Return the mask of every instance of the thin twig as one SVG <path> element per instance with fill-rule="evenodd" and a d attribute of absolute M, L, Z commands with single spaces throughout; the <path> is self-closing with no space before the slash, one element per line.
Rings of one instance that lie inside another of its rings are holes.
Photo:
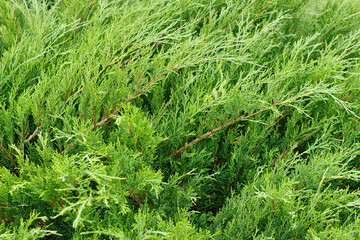
<path fill-rule="evenodd" d="M 286 109 L 282 111 L 280 117 L 277 121 L 272 124 L 266 129 L 265 130 L 264 134 L 258 139 L 261 139 L 261 137 L 266 135 L 268 130 L 274 126 L 283 119 L 286 115 L 284 114 L 287 109 Z M 250 153 L 250 155 L 254 154 L 257 149 L 260 145 L 262 143 L 258 143 L 254 150 Z"/>
<path fill-rule="evenodd" d="M 293 151 L 298 148 L 299 148 L 301 144 L 315 134 L 320 131 L 320 129 L 316 129 L 316 130 L 308 134 L 302 139 L 296 142 L 295 146 L 294 146 L 290 149 L 291 148 L 287 148 L 283 154 L 272 163 L 272 167 L 274 167 L 278 161 L 284 159 L 286 156 L 290 151 L 290 150 Z"/>
<path fill-rule="evenodd" d="M 177 88 L 176 92 L 175 90 L 172 96 L 169 100 L 165 105 L 164 108 L 161 109 L 160 114 L 168 107 L 175 95 L 177 91 L 181 89 L 182 87 L 182 83 L 179 88 L 178 90 Z"/>
<path fill-rule="evenodd" d="M 130 197 L 133 193 L 136 187 L 137 186 L 134 186 L 130 193 L 124 197 Z"/>
<path fill-rule="evenodd" d="M 237 21 L 235 20 L 231 22 L 225 31 L 228 31 L 232 25 Z"/>
<path fill-rule="evenodd" d="M 2 149 L 7 155 L 14 166 L 16 169 L 17 167 L 17 166 L 13 159 L 12 155 L 6 150 L 2 144 L 0 144 L 0 146 Z"/>
<path fill-rule="evenodd" d="M 86 120 L 86 113 L 87 109 L 88 101 L 90 97 L 91 96 L 89 96 L 86 101 L 85 103 L 84 116 L 84 123 Z"/>
<path fill-rule="evenodd" d="M 190 147 L 194 145 L 200 141 L 207 138 L 210 138 L 213 134 L 222 129 L 237 123 L 241 121 L 252 117 L 258 114 L 267 110 L 269 109 L 262 109 L 260 110 L 247 116 L 244 116 L 240 118 L 226 124 L 223 124 L 217 128 L 206 133 L 200 137 L 197 138 L 188 144 L 186 144 L 173 154 L 169 156 L 175 156 L 183 152 L 185 149 Z"/>
<path fill-rule="evenodd" d="M 25 140 L 23 144 L 24 145 L 35 137 L 39 132 L 42 128 L 42 125 L 39 125 L 35 130 L 32 135 L 31 135 L 26 139 Z"/>
<path fill-rule="evenodd" d="M 38 117 L 40 120 L 40 112 L 41 106 L 42 98 L 44 94 L 45 93 L 43 93 L 40 98 L 39 104 L 38 107 Z"/>
<path fill-rule="evenodd" d="M 65 97 L 63 104 L 63 105 L 67 102 L 67 98 L 69 90 L 72 80 L 73 79 L 70 79 L 68 87 L 66 92 Z"/>
<path fill-rule="evenodd" d="M 96 106 L 97 100 L 97 96 L 96 94 L 94 105 L 94 121 L 93 119 L 95 125 L 96 122 Z"/>
<path fill-rule="evenodd" d="M 217 10 L 216 10 L 214 14 L 210 15 L 210 14 L 205 18 L 198 22 L 198 24 L 200 24 L 204 22 L 210 18 L 211 15 L 213 17 L 218 13 L 226 6 L 228 5 L 225 4 L 222 6 Z"/>
<path fill-rule="evenodd" d="M 135 138 L 134 137 L 132 133 L 131 127 L 129 122 L 127 119 L 127 123 L 129 128 L 129 134 L 130 134 L 132 138 L 134 143 L 134 147 L 137 152 L 138 150 L 136 144 Z"/>
<path fill-rule="evenodd" d="M 89 3 L 89 4 L 83 12 L 79 20 L 77 21 L 76 26 L 75 28 L 71 34 L 72 37 L 76 28 L 80 23 L 83 19 L 85 15 L 85 13 L 95 2 L 95 0 Z"/>
<path fill-rule="evenodd" d="M 120 62 L 120 66 L 127 65 L 130 61 L 131 60 L 135 60 L 137 57 L 141 57 L 141 50 L 139 50 L 138 53 L 139 55 L 137 56 L 136 52 L 135 54 L 134 54 L 128 59 L 121 62 L 121 59 L 122 61 L 123 57 L 116 57 L 107 64 L 98 74 L 98 75 L 93 77 L 92 80 L 93 80 L 98 76 L 99 76 L 109 67 Z M 163 45 L 163 43 L 154 43 L 151 47 L 152 50 L 155 50 L 156 48 L 157 47 Z M 127 47 L 130 45 L 126 46 Z M 131 45 L 133 45 L 132 43 Z"/>
<path fill-rule="evenodd" d="M 153 84 L 159 79 L 165 75 L 168 71 L 166 71 L 166 72 L 155 78 L 145 86 L 139 91 L 136 91 L 136 92 L 133 96 L 129 98 L 126 101 L 122 102 L 126 105 L 129 102 L 139 97 L 143 91 L 150 87 Z M 113 109 L 115 110 L 111 113 L 105 118 L 91 126 L 91 130 L 93 130 L 100 126 L 106 125 L 111 119 L 115 114 L 122 110 L 123 110 L 123 106 L 120 106 L 120 107 Z"/>
<path fill-rule="evenodd" d="M 0 204 L 8 206 L 11 206 L 9 204 L 4 202 L 0 201 Z"/>

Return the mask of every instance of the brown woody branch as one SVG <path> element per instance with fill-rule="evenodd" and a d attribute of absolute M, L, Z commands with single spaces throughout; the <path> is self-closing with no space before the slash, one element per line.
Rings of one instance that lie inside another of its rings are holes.
<path fill-rule="evenodd" d="M 228 31 L 232 25 L 237 21 L 235 20 L 231 22 L 225 31 Z"/>
<path fill-rule="evenodd" d="M 175 91 L 174 92 L 172 96 L 169 100 L 165 105 L 164 108 L 161 109 L 160 114 L 167 108 L 173 99 L 177 91 L 182 88 L 182 84 L 181 84 L 179 89 L 178 89 Z"/>
<path fill-rule="evenodd" d="M 200 137 L 197 138 L 188 144 L 186 144 L 173 154 L 169 156 L 174 156 L 178 155 L 184 151 L 185 151 L 185 149 L 190 147 L 194 145 L 200 141 L 204 139 L 209 138 L 215 133 L 227 127 L 237 123 L 241 121 L 252 117 L 258 114 L 267 110 L 269 109 L 263 109 L 247 116 L 244 116 L 240 118 L 230 122 L 226 124 L 222 124 L 222 125 L 206 133 Z"/>
<path fill-rule="evenodd" d="M 136 92 L 133 96 L 129 98 L 126 101 L 122 102 L 126 105 L 129 102 L 139 97 L 143 91 L 150 87 L 153 84 L 159 79 L 164 76 L 167 72 L 166 70 L 166 72 L 155 78 L 140 90 L 141 91 L 136 91 Z M 115 114 L 124 109 L 123 108 L 121 105 L 120 107 L 113 109 L 115 110 L 106 117 L 99 122 L 91 126 L 91 130 L 93 130 L 100 126 L 106 125 L 111 119 Z"/>
<path fill-rule="evenodd" d="M 76 24 L 76 28 L 78 26 L 83 19 L 85 15 L 85 13 L 95 2 L 95 0 L 93 2 L 92 0 L 83 12 L 80 18 Z M 73 36 L 75 29 L 74 29 L 71 35 L 72 36 Z"/>
<path fill-rule="evenodd" d="M 6 150 L 2 144 L 0 144 L 0 146 L 2 149 L 7 155 L 14 166 L 16 169 L 17 167 L 17 166 L 13 159 L 12 155 Z"/>
<path fill-rule="evenodd" d="M 238 112 L 235 119 L 235 120 L 224 125 L 224 124 L 217 128 L 208 132 L 200 137 L 196 139 L 188 144 L 185 143 L 185 145 L 174 153 L 174 154 L 169 155 L 172 157 L 177 155 L 184 151 L 186 148 L 190 147 L 203 139 L 211 137 L 214 133 L 226 127 L 234 124 L 245 119 L 247 119 L 253 117 L 253 116 L 270 109 L 261 109 L 263 110 L 259 110 L 259 111 L 247 116 L 243 116 L 242 118 L 238 119 L 237 120 L 238 114 Z M 305 97 L 314 93 L 313 91 L 301 95 L 295 98 Z M 290 100 L 284 100 L 272 105 L 272 106 L 280 104 L 282 104 L 290 102 Z M 164 144 L 161 145 L 161 146 L 156 149 L 156 151 L 160 149 Z M 187 122 L 189 118 L 184 122 L 184 124 Z M 220 111 L 222 107 L 221 107 L 218 112 Z"/>
<path fill-rule="evenodd" d="M 320 131 L 320 129 L 316 129 L 316 130 L 308 134 L 302 139 L 296 142 L 295 146 L 294 146 L 290 149 L 291 148 L 286 149 L 284 153 L 272 163 L 272 167 L 274 167 L 278 161 L 284 159 L 289 152 L 291 151 L 295 152 L 297 148 L 298 149 L 299 148 L 301 144 L 315 134 Z"/>
<path fill-rule="evenodd" d="M 10 204 L 0 201 L 0 204 L 8 206 L 10 206 Z"/>
<path fill-rule="evenodd" d="M 130 197 L 133 193 L 136 187 L 137 186 L 134 186 L 131 192 L 127 195 L 124 197 Z"/>
<path fill-rule="evenodd" d="M 99 77 L 108 67 L 109 67 L 120 62 L 122 58 L 118 57 L 116 57 L 116 58 L 109 62 L 98 74 Z M 138 51 L 138 56 L 137 54 L 133 54 L 129 59 L 125 60 L 120 63 L 120 66 L 126 65 L 132 60 L 136 59 L 137 57 L 141 57 L 141 50 Z M 157 49 L 155 48 L 162 45 L 164 44 L 160 42 L 158 43 L 154 43 L 151 47 L 152 51 L 153 50 Z M 96 76 L 95 75 L 92 79 L 92 80 L 96 78 Z M 132 45 L 134 44 L 129 44 Z"/>
<path fill-rule="evenodd" d="M 210 17 L 211 16 L 213 17 L 218 13 L 225 7 L 227 6 L 225 3 L 224 5 L 220 7 L 216 12 L 211 15 L 209 13 L 209 15 L 197 23 L 200 24 L 208 20 Z"/>
<path fill-rule="evenodd" d="M 280 116 L 278 120 L 269 126 L 265 131 L 263 135 L 266 135 L 269 129 L 276 125 L 278 123 L 286 116 L 285 113 L 287 109 L 286 107 L 286 109 L 282 111 Z M 260 143 L 258 143 L 254 150 L 250 153 L 250 155 L 254 154 L 256 150 L 257 150 L 260 145 Z M 262 137 L 258 138 L 261 139 L 261 138 Z"/>
<path fill-rule="evenodd" d="M 42 128 L 42 125 L 39 125 L 35 130 L 32 135 L 31 135 L 26 139 L 25 140 L 23 143 L 23 145 L 24 145 L 35 137 L 39 132 Z"/>
<path fill-rule="evenodd" d="M 129 134 L 130 134 L 132 138 L 134 143 L 134 147 L 137 152 L 138 150 L 136 145 L 136 141 L 132 133 L 131 127 L 129 122 L 127 119 L 127 123 L 129 128 Z"/>

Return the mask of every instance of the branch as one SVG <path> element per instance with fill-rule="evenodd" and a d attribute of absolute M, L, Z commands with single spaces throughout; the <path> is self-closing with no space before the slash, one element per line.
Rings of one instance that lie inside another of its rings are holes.
<path fill-rule="evenodd" d="M 95 0 L 93 0 L 93 1 L 89 3 L 89 4 L 83 12 L 80 18 L 76 24 L 76 27 L 75 28 L 78 26 L 83 19 L 85 15 L 85 13 L 95 2 Z M 73 36 L 75 29 L 74 29 L 71 35 L 72 36 Z"/>
<path fill-rule="evenodd" d="M 12 163 L 13 163 L 14 167 L 17 168 L 17 166 L 13 159 L 12 155 L 6 150 L 2 144 L 0 144 L 0 146 L 7 155 Z"/>
<path fill-rule="evenodd" d="M 160 114 L 167 108 L 173 99 L 178 90 L 181 89 L 182 87 L 182 83 L 179 88 L 179 89 L 175 90 L 172 96 L 162 109 L 160 110 Z"/>
<path fill-rule="evenodd" d="M 137 57 L 137 56 L 135 52 L 129 59 L 128 59 L 121 62 L 122 58 L 123 57 L 116 57 L 107 64 L 98 74 L 98 75 L 93 77 L 92 80 L 99 76 L 109 67 L 120 62 L 121 65 L 119 66 L 127 65 L 130 61 L 131 60 L 135 60 Z M 159 43 L 155 43 L 151 46 L 151 50 L 154 50 L 159 46 L 163 45 L 165 43 L 161 43 L 161 42 Z M 138 57 L 142 57 L 141 56 L 141 50 L 138 51 L 139 56 Z M 132 45 L 134 44 L 129 44 Z"/>
<path fill-rule="evenodd" d="M 127 123 L 129 128 L 129 134 L 130 134 L 132 138 L 134 143 L 134 147 L 137 152 L 138 150 L 136 145 L 136 141 L 132 133 L 131 127 L 129 122 L 127 119 Z"/>
<path fill-rule="evenodd" d="M 232 25 L 237 21 L 235 20 L 231 22 L 225 31 L 228 31 Z"/>
<path fill-rule="evenodd" d="M 42 125 L 39 125 L 35 130 L 32 135 L 31 135 L 26 139 L 25 140 L 23 143 L 24 146 L 28 141 L 29 141 L 33 139 L 39 132 L 42 128 Z"/>
<path fill-rule="evenodd" d="M 320 129 L 316 129 L 316 130 L 308 134 L 302 139 L 296 142 L 295 146 L 291 149 L 289 149 L 289 148 L 285 150 L 285 152 L 272 163 L 272 167 L 274 167 L 278 161 L 284 159 L 289 152 L 290 150 L 294 152 L 294 153 L 296 152 L 295 150 L 300 147 L 301 144 L 315 134 L 320 131 Z"/>
<path fill-rule="evenodd" d="M 227 6 L 227 4 L 225 4 L 222 6 L 211 15 L 209 13 L 209 15 L 200 21 L 199 20 L 198 25 L 206 21 L 210 18 L 210 16 L 214 17 L 216 14 L 220 12 L 223 8 Z"/>
<path fill-rule="evenodd" d="M 258 140 L 261 140 L 261 138 L 267 135 L 267 131 L 281 121 L 286 115 L 284 114 L 288 108 L 286 108 L 286 109 L 282 111 L 280 116 L 278 120 L 272 124 L 266 129 L 265 130 L 263 134 L 261 134 L 263 135 L 259 137 Z M 258 143 L 254 150 L 249 154 L 251 155 L 255 153 L 255 152 L 258 148 L 262 142 L 261 142 L 259 143 Z"/>
<path fill-rule="evenodd" d="M 159 79 L 164 76 L 167 72 L 166 70 L 166 72 L 155 78 L 145 86 L 139 91 L 136 91 L 136 92 L 133 96 L 129 98 L 126 101 L 122 102 L 126 105 L 129 102 L 137 98 L 141 95 L 142 91 L 146 90 L 148 88 L 152 85 Z M 91 126 L 91 130 L 93 130 L 100 126 L 106 125 L 111 119 L 115 114 L 124 109 L 123 108 L 122 106 L 121 106 L 117 108 L 105 118 Z"/>
<path fill-rule="evenodd" d="M 222 124 L 222 125 L 206 133 L 200 137 L 194 140 L 188 144 L 186 144 L 174 153 L 175 154 L 169 155 L 172 157 L 178 155 L 184 151 L 185 149 L 190 147 L 194 145 L 200 141 L 207 138 L 210 138 L 213 134 L 222 129 L 237 123 L 241 121 L 252 117 L 258 114 L 267 110 L 269 109 L 263 109 L 247 116 L 244 116 L 240 118 L 226 124 Z"/>
<path fill-rule="evenodd" d="M 2 205 L 11 206 L 9 204 L 1 201 L 0 202 Z"/>

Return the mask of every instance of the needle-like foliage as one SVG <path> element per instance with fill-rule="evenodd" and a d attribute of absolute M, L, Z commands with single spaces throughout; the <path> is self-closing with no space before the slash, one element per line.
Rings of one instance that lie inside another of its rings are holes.
<path fill-rule="evenodd" d="M 360 233 L 360 143 L 360 0 L 195 0 L 0 0 L 0 239 L 360 239 Z"/>

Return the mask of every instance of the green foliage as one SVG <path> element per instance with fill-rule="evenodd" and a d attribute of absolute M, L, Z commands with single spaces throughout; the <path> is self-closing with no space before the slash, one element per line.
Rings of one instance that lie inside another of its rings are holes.
<path fill-rule="evenodd" d="M 273 0 L 269 1 L 199 0 L 96 0 L 92 1 L 76 0 L 0 0 L 0 239 L 328 239 L 359 239 L 360 127 L 360 55 L 360 2 L 356 0 Z"/>

